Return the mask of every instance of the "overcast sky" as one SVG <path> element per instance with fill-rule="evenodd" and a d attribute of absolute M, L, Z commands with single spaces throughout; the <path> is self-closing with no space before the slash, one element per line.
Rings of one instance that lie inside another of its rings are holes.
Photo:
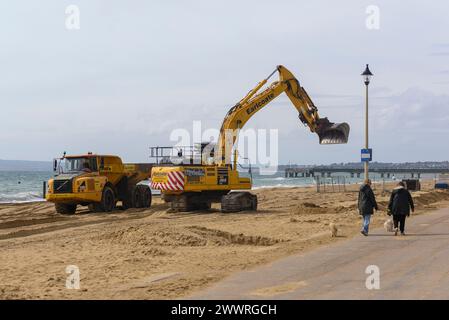
<path fill-rule="evenodd" d="M 310 94 L 322 116 L 336 122 L 347 121 L 351 127 L 350 142 L 343 146 L 319 146 L 317 138 L 297 120 L 297 112 L 285 96 L 281 96 L 251 119 L 247 128 L 279 129 L 279 155 L 281 163 L 315 164 L 336 162 L 359 161 L 363 144 L 364 106 L 364 87 L 360 74 L 368 62 L 374 75 L 370 87 L 370 143 L 374 151 L 374 161 L 449 160 L 449 25 L 447 1 L 248 1 L 60 1 L 30 1 L 17 0 L 0 3 L 0 109 L 0 159 L 48 160 L 66 151 L 70 153 L 92 152 L 118 154 L 128 161 L 147 161 L 150 145 L 171 145 L 170 134 L 176 128 L 192 129 L 192 121 L 201 119 L 203 128 L 219 128 L 226 111 L 280 63 L 291 70 Z M 80 11 L 80 30 L 66 29 L 66 6 L 77 5 Z M 379 7 L 379 30 L 366 27 L 368 5 Z"/>

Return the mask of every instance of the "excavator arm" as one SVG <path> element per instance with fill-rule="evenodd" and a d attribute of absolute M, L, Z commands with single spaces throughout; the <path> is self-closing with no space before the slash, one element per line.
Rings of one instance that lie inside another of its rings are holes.
<path fill-rule="evenodd" d="M 238 137 L 238 132 L 255 113 L 267 105 L 282 93 L 285 92 L 299 113 L 299 118 L 310 130 L 318 135 L 320 144 L 336 144 L 347 143 L 350 128 L 347 123 L 332 123 L 326 118 L 320 118 L 316 107 L 305 90 L 291 72 L 283 66 L 277 66 L 276 70 L 263 80 L 232 108 L 228 112 L 221 127 L 216 153 L 217 154 L 216 163 L 223 165 L 230 163 L 232 149 Z M 257 93 L 277 71 L 279 74 L 279 81 L 274 82 L 261 92 Z"/>

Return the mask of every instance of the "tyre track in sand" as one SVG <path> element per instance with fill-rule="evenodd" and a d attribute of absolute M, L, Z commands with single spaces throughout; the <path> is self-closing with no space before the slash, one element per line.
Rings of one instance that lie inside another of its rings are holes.
<path fill-rule="evenodd" d="M 82 227 L 91 225 L 95 225 L 107 223 L 112 223 L 120 221 L 127 221 L 137 219 L 142 219 L 152 215 L 159 206 L 156 206 L 148 210 L 140 211 L 137 209 L 133 209 L 125 211 L 116 210 L 112 214 L 100 213 L 89 213 L 86 209 L 72 216 L 64 216 L 58 215 L 42 217 L 43 218 L 21 219 L 11 220 L 0 223 L 0 241 L 26 237 L 35 235 L 39 235 L 52 232 Z"/>

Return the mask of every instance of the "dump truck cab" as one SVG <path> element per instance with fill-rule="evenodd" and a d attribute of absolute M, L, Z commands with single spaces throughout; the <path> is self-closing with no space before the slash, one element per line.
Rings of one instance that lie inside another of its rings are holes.
<path fill-rule="evenodd" d="M 113 211 L 119 201 L 125 209 L 133 207 L 149 207 L 151 203 L 151 191 L 149 186 L 137 183 L 150 178 L 151 164 L 124 164 L 119 156 L 111 155 L 98 155 L 89 153 L 81 155 L 65 155 L 60 158 L 54 159 L 54 177 L 48 181 L 46 191 L 46 200 L 55 203 L 56 211 L 63 214 L 74 214 L 78 205 L 89 206 L 90 210 L 108 212 Z"/>

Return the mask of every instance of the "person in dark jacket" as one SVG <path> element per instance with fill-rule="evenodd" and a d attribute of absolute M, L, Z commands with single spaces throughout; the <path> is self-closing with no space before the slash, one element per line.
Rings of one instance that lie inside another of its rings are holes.
<path fill-rule="evenodd" d="M 388 208 L 389 212 L 389 215 L 393 214 L 394 230 L 396 236 L 398 232 L 398 225 L 402 236 L 406 234 L 404 232 L 405 228 L 405 223 L 406 217 L 410 216 L 410 210 L 414 213 L 414 205 L 412 197 L 409 191 L 405 188 L 405 184 L 403 182 L 399 182 L 397 186 L 393 191 L 391 195 Z"/>
<path fill-rule="evenodd" d="M 378 206 L 373 191 L 371 188 L 371 179 L 366 179 L 363 184 L 360 188 L 358 198 L 358 205 L 359 213 L 363 218 L 363 228 L 361 232 L 364 236 L 368 236 L 369 227 L 371 215 L 374 213 L 374 208 L 377 212 Z"/>

